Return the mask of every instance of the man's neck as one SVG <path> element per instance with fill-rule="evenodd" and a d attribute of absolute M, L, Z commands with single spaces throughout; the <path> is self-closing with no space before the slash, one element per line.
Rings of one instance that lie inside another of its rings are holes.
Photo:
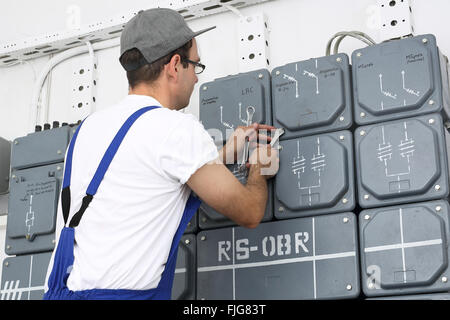
<path fill-rule="evenodd" d="M 139 85 L 134 88 L 130 88 L 128 94 L 131 95 L 142 95 L 151 97 L 155 99 L 164 107 L 175 110 L 169 98 L 160 90 L 155 90 L 155 88 L 148 86 Z"/>

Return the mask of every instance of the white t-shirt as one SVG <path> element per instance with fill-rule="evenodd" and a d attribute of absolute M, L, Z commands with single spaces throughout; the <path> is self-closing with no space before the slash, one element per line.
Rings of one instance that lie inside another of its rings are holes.
<path fill-rule="evenodd" d="M 166 263 L 173 238 L 180 221 L 191 190 L 185 183 L 196 170 L 218 157 L 217 149 L 212 139 L 203 126 L 193 115 L 161 107 L 144 113 L 131 127 L 120 146 L 93 199 L 75 230 L 74 265 L 67 282 L 68 288 L 74 291 L 92 289 L 125 289 L 144 290 L 157 287 Z M 88 186 L 107 148 L 120 128 L 131 114 L 143 107 L 161 105 L 157 100 L 148 96 L 136 95 L 129 95 L 118 104 L 94 113 L 85 120 L 80 130 L 74 147 L 71 182 L 71 204 L 68 222 L 79 209 Z M 57 244 L 63 224 L 61 202 L 59 202 L 57 217 Z M 53 252 L 46 278 L 46 288 L 53 264 Z"/>

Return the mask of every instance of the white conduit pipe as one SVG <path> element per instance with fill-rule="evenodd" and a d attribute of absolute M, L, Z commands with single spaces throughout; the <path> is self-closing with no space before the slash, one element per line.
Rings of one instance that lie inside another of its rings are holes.
<path fill-rule="evenodd" d="M 39 121 L 39 108 L 38 104 L 41 91 L 48 74 L 54 67 L 63 61 L 75 56 L 88 52 L 89 50 L 87 46 L 81 46 L 64 51 L 47 62 L 39 76 L 34 88 L 32 98 L 30 112 L 29 128 L 30 132 L 34 132 L 35 126 Z M 120 44 L 120 37 L 118 37 L 113 39 L 96 43 L 92 45 L 93 50 L 98 50 L 105 49 L 121 45 Z"/>

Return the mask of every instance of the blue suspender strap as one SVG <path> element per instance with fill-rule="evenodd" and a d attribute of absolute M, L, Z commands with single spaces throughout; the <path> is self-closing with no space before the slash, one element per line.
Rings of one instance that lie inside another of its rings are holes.
<path fill-rule="evenodd" d="M 82 205 L 79 211 L 74 215 L 69 224 L 69 227 L 77 227 L 85 211 L 95 195 L 102 180 L 119 147 L 126 135 L 130 128 L 139 117 L 143 114 L 149 111 L 160 107 L 156 106 L 151 106 L 149 107 L 145 107 L 140 109 L 131 115 L 122 126 L 117 133 L 105 153 L 87 189 L 86 194 L 82 201 Z M 70 185 L 70 179 L 69 182 Z"/>

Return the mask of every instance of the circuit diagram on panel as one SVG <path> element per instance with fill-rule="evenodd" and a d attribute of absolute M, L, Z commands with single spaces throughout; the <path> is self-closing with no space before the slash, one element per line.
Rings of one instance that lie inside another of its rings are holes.
<path fill-rule="evenodd" d="M 247 126 L 248 121 L 252 119 L 247 119 L 247 109 L 250 107 L 243 107 L 242 102 L 238 102 L 238 115 L 237 119 L 239 119 L 240 123 L 238 124 L 245 126 Z M 220 106 L 219 108 L 220 112 L 220 122 L 225 128 L 233 130 L 235 129 L 235 125 L 224 120 L 223 111 L 224 107 Z"/>
<path fill-rule="evenodd" d="M 409 189 L 409 180 L 408 176 L 412 173 L 412 160 L 415 150 L 415 142 L 413 138 L 408 135 L 408 130 L 407 123 L 403 121 L 402 128 L 402 137 L 398 144 L 393 145 L 386 136 L 385 126 L 381 126 L 381 138 L 382 140 L 377 149 L 377 157 L 383 164 L 385 177 L 390 181 L 393 177 L 395 180 L 389 182 L 389 191 L 395 191 L 399 193 L 403 190 Z M 401 165 L 398 165 L 399 161 L 394 163 L 398 164 L 394 167 L 393 162 L 395 156 L 400 156 L 401 162 L 400 160 Z"/>
<path fill-rule="evenodd" d="M 299 73 L 303 76 L 308 79 L 312 79 L 315 83 L 315 89 L 314 93 L 317 95 L 321 94 L 320 93 L 319 88 L 318 65 L 318 61 L 319 60 L 315 59 L 315 68 L 313 71 L 312 69 L 308 70 L 304 69 Z M 285 79 L 291 81 L 291 83 L 295 84 L 295 97 L 298 98 L 300 97 L 299 80 L 297 80 L 294 76 L 286 74 L 282 74 L 284 80 Z M 295 72 L 298 73 L 299 71 L 298 64 L 295 64 Z"/>
<path fill-rule="evenodd" d="M 291 166 L 291 171 L 297 178 L 297 186 L 301 193 L 300 198 L 300 204 L 305 202 L 310 206 L 319 201 L 319 194 L 316 190 L 322 187 L 322 173 L 326 166 L 326 155 L 321 152 L 320 138 L 316 138 L 315 152 L 311 157 L 305 158 L 301 151 L 299 139 L 297 142 L 297 156 L 292 159 Z M 307 194 L 303 194 L 306 190 Z"/>
<path fill-rule="evenodd" d="M 402 102 L 399 94 L 392 91 L 386 88 L 386 81 L 382 79 L 385 76 L 381 73 L 378 75 L 379 79 L 379 87 L 381 95 L 382 95 L 392 102 L 386 102 L 383 100 L 380 101 L 381 110 L 396 108 L 405 107 L 407 104 L 407 99 L 404 97 Z M 407 75 L 404 69 L 400 72 L 402 84 L 402 92 L 404 92 L 408 95 L 411 95 L 416 97 L 420 97 L 420 91 L 407 87 Z"/>

